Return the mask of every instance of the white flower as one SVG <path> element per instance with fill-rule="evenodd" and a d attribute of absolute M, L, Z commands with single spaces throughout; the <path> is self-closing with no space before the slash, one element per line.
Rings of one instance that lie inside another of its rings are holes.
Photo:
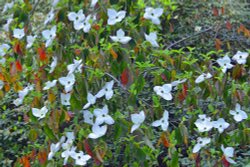
<path fill-rule="evenodd" d="M 62 84 L 63 85 L 66 92 L 67 93 L 71 91 L 75 82 L 75 78 L 74 74 L 69 74 L 65 77 L 62 77 L 58 79 L 61 85 Z"/>
<path fill-rule="evenodd" d="M 230 157 L 233 157 L 234 153 L 234 148 L 232 147 L 228 147 L 224 148 L 224 145 L 221 145 L 221 148 L 225 157 L 225 158 L 229 163 L 236 164 L 236 162 Z"/>
<path fill-rule="evenodd" d="M 226 122 L 225 121 L 223 118 L 219 118 L 217 121 L 213 121 L 213 124 L 214 128 L 217 128 L 220 134 L 221 133 L 225 130 L 224 129 L 228 128 L 230 124 Z"/>
<path fill-rule="evenodd" d="M 74 59 L 73 61 L 75 62 L 72 64 L 67 65 L 67 70 L 69 71 L 68 74 L 74 73 L 76 70 L 76 72 L 80 72 L 81 73 L 82 72 L 82 68 L 83 64 L 82 63 L 82 59 L 78 60 Z"/>
<path fill-rule="evenodd" d="M 128 36 L 125 36 L 125 32 L 121 29 L 120 29 L 116 32 L 116 36 L 110 36 L 111 39 L 115 42 L 119 42 L 123 44 L 127 44 L 132 38 Z"/>
<path fill-rule="evenodd" d="M 108 9 L 108 25 L 114 25 L 118 22 L 121 22 L 124 17 L 125 19 L 126 11 L 120 11 L 118 12 L 114 9 Z"/>
<path fill-rule="evenodd" d="M 51 160 L 55 154 L 57 152 L 58 152 L 61 146 L 61 143 L 59 142 L 55 143 L 57 144 L 52 143 L 50 146 L 50 151 L 48 155 L 48 160 Z"/>
<path fill-rule="evenodd" d="M 18 106 L 22 104 L 23 102 L 23 98 L 18 98 L 14 100 L 13 103 L 15 106 Z"/>
<path fill-rule="evenodd" d="M 51 69 L 50 69 L 49 73 L 52 73 L 57 65 L 57 57 L 53 57 L 52 56 L 53 60 L 50 66 Z"/>
<path fill-rule="evenodd" d="M 52 6 L 55 7 L 58 3 L 60 0 L 53 0 L 52 2 Z"/>
<path fill-rule="evenodd" d="M 95 124 L 92 126 L 92 133 L 89 134 L 88 137 L 94 139 L 96 139 L 105 135 L 107 131 L 107 125 L 99 126 L 101 125 Z"/>
<path fill-rule="evenodd" d="M 89 124 L 92 125 L 94 124 L 93 118 L 94 120 L 94 115 L 88 110 L 83 110 L 83 112 L 84 122 Z"/>
<path fill-rule="evenodd" d="M 113 80 L 109 82 L 106 82 L 105 86 L 95 95 L 97 98 L 101 98 L 102 97 L 105 95 L 105 98 L 108 100 L 110 100 L 112 97 L 114 93 L 112 89 L 114 84 L 114 81 Z"/>
<path fill-rule="evenodd" d="M 172 87 L 174 87 L 178 86 L 178 85 L 183 83 L 187 81 L 187 79 L 181 79 L 183 80 L 178 80 L 171 82 Z"/>
<path fill-rule="evenodd" d="M 163 9 L 161 8 L 157 8 L 155 9 L 151 7 L 146 7 L 144 15 L 144 18 L 151 20 L 154 24 L 158 25 L 160 24 L 160 20 L 159 18 L 163 13 Z"/>
<path fill-rule="evenodd" d="M 195 26 L 195 32 L 200 32 L 202 28 L 201 26 Z"/>
<path fill-rule="evenodd" d="M 57 80 L 52 80 L 54 81 L 47 81 L 45 84 L 45 88 L 44 86 L 43 90 L 47 90 L 55 86 L 57 82 Z"/>
<path fill-rule="evenodd" d="M 143 122 L 144 122 L 145 118 L 145 116 L 144 111 L 142 111 L 138 114 L 131 114 L 131 119 L 133 123 L 133 125 L 131 129 L 131 132 L 129 133 L 133 133 L 134 130 L 138 129 Z"/>
<path fill-rule="evenodd" d="M 94 114 L 96 117 L 95 124 L 100 125 L 104 123 L 108 124 L 109 125 L 114 124 L 114 122 L 113 118 L 109 115 L 108 114 L 108 108 L 106 104 L 102 109 L 94 109 Z"/>
<path fill-rule="evenodd" d="M 198 129 L 199 132 L 203 132 L 210 131 L 213 127 L 213 122 L 212 124 L 211 119 L 210 117 L 206 117 L 205 113 L 204 115 L 199 115 L 199 119 L 196 120 L 195 124 Z"/>
<path fill-rule="evenodd" d="M 231 58 L 236 61 L 237 61 L 238 64 L 246 64 L 247 57 L 250 55 L 246 52 L 237 51 L 237 53 Z"/>
<path fill-rule="evenodd" d="M 14 4 L 14 1 L 13 1 L 9 3 L 7 3 L 5 4 L 3 9 L 2 13 L 6 12 L 7 10 L 12 8 Z"/>
<path fill-rule="evenodd" d="M 44 22 L 45 25 L 53 20 L 55 14 L 54 13 L 54 9 L 52 8 L 48 14 Z"/>
<path fill-rule="evenodd" d="M 173 98 L 171 94 L 172 86 L 171 84 L 165 84 L 162 86 L 156 86 L 153 88 L 156 93 L 156 94 L 160 96 L 166 100 L 172 100 L 172 98 Z"/>
<path fill-rule="evenodd" d="M 84 16 L 83 11 L 82 9 L 80 10 L 76 13 L 74 12 L 70 12 L 68 15 L 68 19 L 71 21 L 73 21 L 75 30 L 79 30 L 83 28 L 84 25 L 83 24 L 84 18 L 85 20 L 85 14 Z"/>
<path fill-rule="evenodd" d="M 154 121 L 152 124 L 152 126 L 156 127 L 161 126 L 162 130 L 165 131 L 167 130 L 169 123 L 168 118 L 169 120 L 169 113 L 166 109 L 163 114 L 163 117 L 159 120 Z"/>
<path fill-rule="evenodd" d="M 248 117 L 248 115 L 242 110 L 241 109 L 240 103 L 239 105 L 237 102 L 235 109 L 236 110 L 230 110 L 230 114 L 234 116 L 234 120 L 238 122 L 242 121 L 243 119 L 247 119 Z"/>
<path fill-rule="evenodd" d="M 203 147 L 211 142 L 211 139 L 209 138 L 203 138 L 199 137 L 197 140 L 197 143 L 194 147 L 192 152 L 195 153 L 196 153 Z"/>
<path fill-rule="evenodd" d="M 86 34 L 87 33 L 90 31 L 91 27 L 90 21 L 91 17 L 91 15 L 88 15 L 84 21 L 83 22 L 83 30 Z"/>
<path fill-rule="evenodd" d="M 231 59 L 227 56 L 229 55 L 225 55 L 223 58 L 219 58 L 217 61 L 217 62 L 222 68 L 223 73 L 224 73 L 228 70 L 226 69 L 230 69 L 234 66 L 233 65 L 229 63 L 231 63 Z"/>
<path fill-rule="evenodd" d="M 14 37 L 18 39 L 22 39 L 24 37 L 25 33 L 24 34 L 24 29 L 22 29 L 16 28 L 15 30 L 14 28 L 13 35 Z"/>
<path fill-rule="evenodd" d="M 153 47 L 159 47 L 159 44 L 157 42 L 157 36 L 156 32 L 151 32 L 149 35 L 145 34 L 144 34 L 147 41 L 150 42 Z"/>
<path fill-rule="evenodd" d="M 74 132 L 66 132 L 67 142 L 66 140 L 67 145 L 69 142 L 72 146 L 74 139 L 75 141 L 75 137 Z"/>
<path fill-rule="evenodd" d="M 212 77 L 213 76 L 209 73 L 205 74 L 207 73 L 203 73 L 198 77 L 196 78 L 195 83 L 200 83 L 204 81 L 206 79 L 208 79 Z"/>
<path fill-rule="evenodd" d="M 0 81 L 0 90 L 3 88 L 4 84 L 4 83 L 1 79 Z"/>
<path fill-rule="evenodd" d="M 87 109 L 90 105 L 92 105 L 96 103 L 96 97 L 90 93 L 88 93 L 87 98 L 88 103 L 84 105 L 83 109 Z"/>
<path fill-rule="evenodd" d="M 42 109 L 32 108 L 32 114 L 36 117 L 40 119 L 45 118 L 46 114 L 48 111 L 47 107 L 45 105 L 44 107 L 40 108 Z"/>
<path fill-rule="evenodd" d="M 78 165 L 82 165 L 80 166 L 85 165 L 86 165 L 87 161 L 91 158 L 87 153 L 86 155 L 81 151 L 78 153 L 76 153 L 76 152 L 72 154 L 71 155 L 72 158 L 75 159 L 75 164 Z"/>
<path fill-rule="evenodd" d="M 51 45 L 53 41 L 56 36 L 56 26 L 53 26 L 50 30 L 46 30 L 42 31 L 42 35 L 44 39 L 45 37 L 46 43 L 46 47 L 47 47 Z"/>
<path fill-rule="evenodd" d="M 65 106 L 70 105 L 70 101 L 71 95 L 70 93 L 65 94 L 63 93 L 60 94 L 61 98 L 61 104 L 63 105 L 67 105 Z"/>
<path fill-rule="evenodd" d="M 11 47 L 7 44 L 4 44 L 0 45 L 0 57 L 4 56 L 6 53 L 10 48 Z"/>
<path fill-rule="evenodd" d="M 95 7 L 96 3 L 97 5 L 98 0 L 91 0 L 91 5 L 90 6 L 91 8 Z"/>
<path fill-rule="evenodd" d="M 33 35 L 29 35 L 28 37 L 27 35 L 27 43 L 26 47 L 27 49 L 31 47 L 33 44 L 37 36 L 38 35 L 31 36 Z"/>
<path fill-rule="evenodd" d="M 9 20 L 8 18 L 6 24 L 3 25 L 3 29 L 6 31 L 9 31 L 9 26 L 13 20 L 13 18 L 9 18 Z"/>
<path fill-rule="evenodd" d="M 65 151 L 61 153 L 62 158 L 64 158 L 64 165 L 66 165 L 69 157 L 72 157 L 75 153 L 76 147 L 72 147 L 65 150 Z"/>

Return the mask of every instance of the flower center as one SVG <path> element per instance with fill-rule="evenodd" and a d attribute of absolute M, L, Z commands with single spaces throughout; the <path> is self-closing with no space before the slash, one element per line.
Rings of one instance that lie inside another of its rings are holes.
<path fill-rule="evenodd" d="M 242 56 L 239 56 L 240 59 L 242 59 Z"/>
<path fill-rule="evenodd" d="M 222 125 L 218 126 L 221 128 L 222 128 Z"/>
<path fill-rule="evenodd" d="M 105 88 L 105 91 L 108 92 L 108 90 L 109 89 Z"/>
<path fill-rule="evenodd" d="M 224 66 L 227 66 L 226 62 L 225 64 L 224 62 Z"/>
<path fill-rule="evenodd" d="M 105 114 L 102 114 L 102 117 L 105 117 Z"/>
<path fill-rule="evenodd" d="M 76 19 L 77 20 L 80 18 L 77 16 Z"/>
<path fill-rule="evenodd" d="M 239 115 L 239 112 L 237 110 L 236 114 Z"/>

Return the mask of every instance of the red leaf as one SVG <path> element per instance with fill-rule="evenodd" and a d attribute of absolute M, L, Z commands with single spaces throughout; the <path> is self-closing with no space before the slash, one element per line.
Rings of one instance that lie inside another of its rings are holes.
<path fill-rule="evenodd" d="M 40 151 L 38 154 L 38 159 L 40 163 L 41 165 L 42 163 L 42 165 L 46 163 L 47 157 L 47 153 L 44 149 L 44 151 Z"/>
<path fill-rule="evenodd" d="M 16 68 L 18 72 L 19 70 L 21 73 L 22 69 L 22 66 L 19 60 L 17 60 L 15 64 L 16 64 Z"/>
<path fill-rule="evenodd" d="M 213 14 L 214 16 L 218 16 L 219 14 L 219 12 L 217 8 L 216 7 L 213 7 L 212 11 L 213 9 Z"/>
<path fill-rule="evenodd" d="M 229 167 L 230 165 L 230 164 L 226 159 L 224 155 L 222 158 L 222 163 L 224 167 Z"/>
<path fill-rule="evenodd" d="M 162 73 L 161 76 L 161 78 L 165 81 L 167 81 L 167 79 L 166 75 Z"/>
<path fill-rule="evenodd" d="M 121 80 L 122 85 L 125 85 L 123 86 L 127 85 L 127 84 L 129 80 L 129 71 L 127 67 L 122 73 L 120 78 Z"/>
<path fill-rule="evenodd" d="M 215 43 L 216 50 L 221 50 L 221 46 L 222 44 L 221 40 L 216 38 Z"/>
<path fill-rule="evenodd" d="M 84 142 L 84 148 L 87 154 L 91 156 L 94 160 L 96 164 L 96 165 L 100 165 L 101 163 L 98 159 L 93 153 L 87 139 L 85 139 Z"/>
<path fill-rule="evenodd" d="M 20 162 L 24 167 L 31 167 L 29 160 L 30 159 L 26 156 L 22 156 L 24 157 L 21 157 Z"/>
<path fill-rule="evenodd" d="M 178 96 L 180 101 L 186 100 L 185 99 L 188 93 L 188 87 L 186 83 L 184 84 L 183 84 L 182 88 L 183 86 L 182 91 L 183 92 L 180 92 L 179 96 Z"/>
<path fill-rule="evenodd" d="M 19 55 L 23 55 L 23 53 L 22 48 L 20 43 L 19 42 L 15 44 L 14 47 L 14 52 Z"/>
<path fill-rule="evenodd" d="M 221 13 L 222 15 L 226 12 L 225 11 L 224 7 L 221 7 Z"/>
<path fill-rule="evenodd" d="M 198 154 L 195 160 L 195 167 L 201 167 L 201 161 L 200 154 Z"/>
<path fill-rule="evenodd" d="M 226 23 L 226 28 L 229 30 L 233 29 L 232 28 L 232 26 L 230 22 L 228 20 Z"/>
<path fill-rule="evenodd" d="M 40 60 L 43 61 L 47 60 L 46 52 L 44 48 L 38 48 L 38 52 Z"/>

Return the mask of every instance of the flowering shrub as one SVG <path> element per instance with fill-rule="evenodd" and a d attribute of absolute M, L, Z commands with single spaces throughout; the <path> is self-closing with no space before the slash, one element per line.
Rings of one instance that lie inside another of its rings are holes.
<path fill-rule="evenodd" d="M 250 88 L 249 83 L 249 48 L 240 47 L 232 49 L 226 37 L 217 35 L 220 29 L 231 31 L 233 25 L 228 21 L 224 24 L 226 18 L 224 7 L 213 7 L 209 16 L 218 18 L 219 23 L 210 27 L 194 25 L 194 35 L 178 39 L 178 25 L 172 22 L 181 15 L 182 2 L 169 0 L 137 1 L 114 0 L 106 1 L 89 0 L 83 1 L 72 0 L 34 1 L 18 0 L 3 4 L 2 14 L 5 22 L 2 26 L 0 52 L 0 82 L 1 110 L 1 165 L 6 166 L 92 166 L 215 166 L 246 165 L 250 154 L 249 149 L 250 140 L 249 113 Z M 211 40 L 215 41 L 215 47 L 211 47 L 210 40 L 205 48 L 205 42 L 192 44 L 185 41 L 211 31 L 215 33 Z M 239 26 L 237 34 L 247 41 L 250 36 L 249 30 L 242 24 L 235 22 L 235 27 Z M 222 44 L 227 42 L 227 47 Z"/>

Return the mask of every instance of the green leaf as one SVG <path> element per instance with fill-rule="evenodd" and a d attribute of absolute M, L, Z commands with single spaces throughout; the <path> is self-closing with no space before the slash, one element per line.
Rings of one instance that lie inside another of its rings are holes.
<path fill-rule="evenodd" d="M 53 132 L 48 126 L 47 123 L 43 128 L 44 131 L 47 136 L 48 137 L 50 137 L 48 138 L 54 141 L 56 140 L 56 138 Z"/>

